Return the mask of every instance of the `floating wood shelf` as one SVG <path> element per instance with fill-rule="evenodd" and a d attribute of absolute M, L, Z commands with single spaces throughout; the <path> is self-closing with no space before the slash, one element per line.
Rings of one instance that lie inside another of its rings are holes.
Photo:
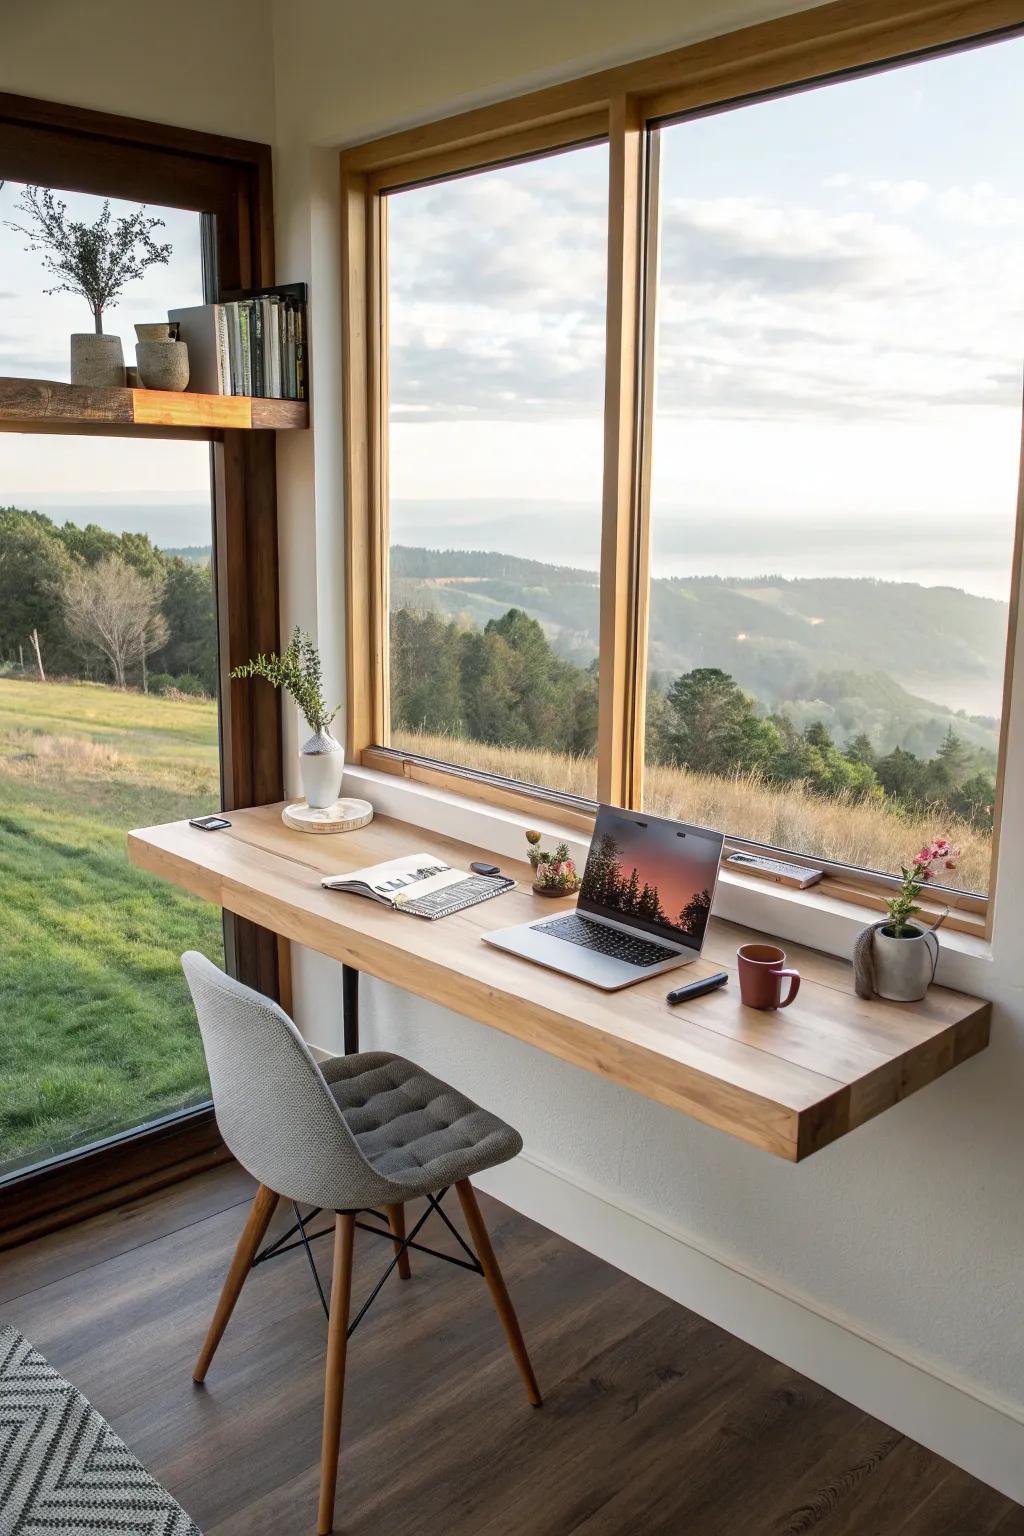
<path fill-rule="evenodd" d="M 338 838 L 309 837 L 286 827 L 280 805 L 230 811 L 231 828 L 210 837 L 181 821 L 130 833 L 127 847 L 133 863 L 278 934 L 476 1020 L 790 1161 L 799 1161 L 855 1129 L 986 1048 L 991 1004 L 934 985 L 920 1003 L 904 1004 L 855 996 L 851 964 L 786 941 L 787 960 L 803 973 L 799 998 L 786 1012 L 762 1013 L 742 1006 L 736 976 L 736 946 L 764 936 L 712 918 L 703 956 L 686 968 L 687 981 L 727 969 L 731 985 L 672 1009 L 664 1000 L 672 979 L 661 975 L 618 993 L 607 994 L 481 943 L 485 931 L 566 909 L 566 903 L 540 903 L 529 893 L 530 868 L 501 857 L 502 869 L 520 882 L 518 889 L 434 923 L 413 919 L 372 902 L 322 889 L 320 878 L 422 850 L 457 868 L 493 854 L 383 817 Z"/>
<path fill-rule="evenodd" d="M 308 402 L 129 388 L 99 388 L 37 379 L 0 378 L 0 431 L 55 433 L 94 433 L 118 435 L 212 437 L 226 430 L 282 430 L 307 428 L 309 419 Z"/>

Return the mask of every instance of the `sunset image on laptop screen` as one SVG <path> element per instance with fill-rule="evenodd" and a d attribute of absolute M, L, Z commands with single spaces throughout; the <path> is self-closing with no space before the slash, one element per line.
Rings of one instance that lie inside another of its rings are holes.
<path fill-rule="evenodd" d="M 597 822 L 581 890 L 581 906 L 665 934 L 675 941 L 697 948 L 702 944 L 715 886 L 722 843 L 721 835 L 654 817 L 636 817 L 602 808 Z"/>

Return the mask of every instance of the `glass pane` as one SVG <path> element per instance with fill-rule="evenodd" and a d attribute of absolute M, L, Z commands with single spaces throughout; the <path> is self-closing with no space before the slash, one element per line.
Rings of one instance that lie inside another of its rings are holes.
<path fill-rule="evenodd" d="M 205 444 L 0 434 L 0 885 L 4 897 L 0 947 L 0 1172 L 112 1134 L 210 1097 L 201 1045 L 179 962 L 181 951 L 193 946 L 222 962 L 221 914 L 131 867 L 124 848 L 127 829 L 219 809 L 216 624 L 212 590 L 209 452 Z M 23 256 L 24 239 L 0 224 L 0 350 L 3 373 L 68 379 L 67 333 L 90 328 L 85 301 L 46 296 L 38 256 Z M 133 357 L 132 321 L 165 319 L 169 307 L 202 302 L 198 214 L 155 209 L 175 250 L 171 264 L 150 269 L 103 321 L 124 336 L 126 359 Z M 124 689 L 119 686 L 97 622 L 101 596 L 127 628 L 130 616 L 145 629 L 145 645 L 129 638 L 123 651 Z M 102 200 L 66 194 L 76 218 L 95 220 Z M 9 183 L 0 191 L 0 218 L 13 218 L 20 189 Z"/>
<path fill-rule="evenodd" d="M 515 779 L 592 797 L 595 785 L 608 156 L 602 144 L 389 196 L 389 244 L 391 615 L 391 745 Z"/>
<path fill-rule="evenodd" d="M 652 565 L 647 807 L 780 848 L 891 873 L 939 834 L 961 848 L 959 869 L 942 872 L 950 883 L 984 893 L 988 883 L 1020 442 L 1024 196 L 1018 147 L 1024 126 L 1024 41 L 1014 40 L 662 129 L 661 261 L 652 496 Z"/>

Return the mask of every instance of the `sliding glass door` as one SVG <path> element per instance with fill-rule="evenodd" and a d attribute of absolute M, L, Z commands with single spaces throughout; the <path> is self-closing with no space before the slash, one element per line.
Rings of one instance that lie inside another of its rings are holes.
<path fill-rule="evenodd" d="M 0 434 L 0 884 L 4 893 L 0 940 L 0 1175 L 207 1100 L 208 1084 L 198 1033 L 178 960 L 191 946 L 223 961 L 221 912 L 136 871 L 126 858 L 125 835 L 129 828 L 214 811 L 221 803 L 218 709 L 218 638 L 213 573 L 209 444 L 197 442 Z M 0 373 L 24 377 L 67 379 L 69 333 L 91 331 L 94 322 L 81 296 L 42 291 L 53 286 L 28 238 L 9 226 L 27 223 L 25 188 L 9 180 L 0 190 Z M 126 362 L 134 362 L 135 324 L 165 320 L 169 309 L 204 302 L 200 213 L 149 207 L 164 223 L 154 236 L 171 247 L 166 262 L 152 266 L 103 317 L 104 331 L 121 337 Z M 91 225 L 102 213 L 102 198 L 56 191 L 70 218 Z M 114 221 L 138 206 L 111 202 Z"/>

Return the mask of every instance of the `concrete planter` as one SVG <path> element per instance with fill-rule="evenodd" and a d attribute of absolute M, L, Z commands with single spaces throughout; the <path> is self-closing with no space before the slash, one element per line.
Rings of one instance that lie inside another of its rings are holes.
<path fill-rule="evenodd" d="M 939 954 L 939 940 L 934 932 L 910 925 L 903 937 L 895 937 L 884 928 L 875 930 L 872 941 L 875 990 L 878 996 L 895 1001 L 915 1001 L 923 999 L 934 977 Z"/>
<path fill-rule="evenodd" d="M 189 364 L 187 346 L 184 342 L 164 340 L 140 340 L 135 348 L 140 381 L 145 388 L 180 392 L 186 389 L 189 379 Z"/>
<path fill-rule="evenodd" d="M 315 809 L 327 809 L 340 798 L 346 756 L 342 746 L 329 731 L 314 733 L 304 744 L 299 753 L 300 772 L 304 796 L 308 806 Z"/>
<path fill-rule="evenodd" d="M 125 367 L 120 336 L 90 333 L 74 333 L 70 339 L 70 380 L 72 384 L 99 387 L 125 387 Z"/>

